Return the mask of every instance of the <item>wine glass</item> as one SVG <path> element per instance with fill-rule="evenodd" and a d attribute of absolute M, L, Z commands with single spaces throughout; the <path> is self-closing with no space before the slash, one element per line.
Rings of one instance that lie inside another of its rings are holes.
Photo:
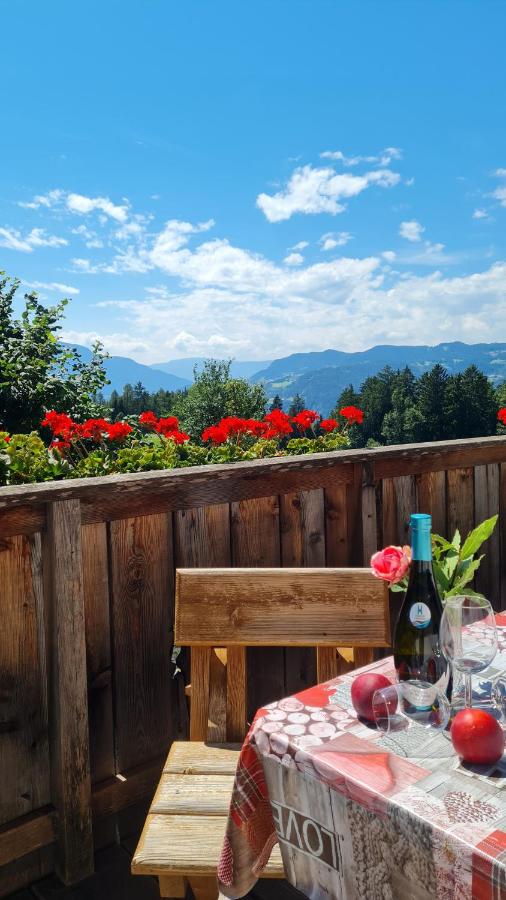
<path fill-rule="evenodd" d="M 372 707 L 375 723 L 378 729 L 386 734 L 406 731 L 416 726 L 433 731 L 443 731 L 446 727 L 450 717 L 450 705 L 444 692 L 435 685 L 419 680 L 412 680 L 392 684 L 387 687 L 376 690 L 372 699 Z"/>
<path fill-rule="evenodd" d="M 498 648 L 498 637 L 493 608 L 487 599 L 477 594 L 447 597 L 440 626 L 440 643 L 443 654 L 454 670 L 463 673 L 465 689 L 465 707 L 472 708 L 472 676 L 484 670 L 492 663 Z"/>

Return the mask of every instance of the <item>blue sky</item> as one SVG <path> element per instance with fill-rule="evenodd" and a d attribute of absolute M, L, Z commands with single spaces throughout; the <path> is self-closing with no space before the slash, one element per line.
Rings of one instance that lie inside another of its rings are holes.
<path fill-rule="evenodd" d="M 354 350 L 380 343 L 432 343 L 455 339 L 470 341 L 506 341 L 506 4 L 500 0 L 289 0 L 255 0 L 254 4 L 205 0 L 106 0 L 0 1 L 3 38 L 0 65 L 3 128 L 0 146 L 0 266 L 48 300 L 71 296 L 64 332 L 67 339 L 88 344 L 98 336 L 109 351 L 149 363 L 193 355 L 262 359 L 330 347 Z"/>

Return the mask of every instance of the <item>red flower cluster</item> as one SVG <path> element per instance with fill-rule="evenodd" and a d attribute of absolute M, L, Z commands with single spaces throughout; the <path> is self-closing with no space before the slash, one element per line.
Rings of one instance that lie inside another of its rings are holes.
<path fill-rule="evenodd" d="M 344 407 L 340 410 L 340 415 L 344 417 L 349 424 L 363 424 L 364 415 L 363 411 L 355 406 L 351 405 Z"/>
<path fill-rule="evenodd" d="M 53 435 L 53 440 L 50 446 L 61 451 L 68 449 L 74 440 L 91 440 L 95 443 L 99 443 L 106 438 L 112 441 L 122 442 L 133 430 L 129 424 L 121 422 L 111 423 L 102 418 L 91 418 L 80 424 L 75 422 L 71 417 L 64 413 L 59 413 L 53 410 L 47 412 L 41 424 L 49 428 Z"/>
<path fill-rule="evenodd" d="M 238 438 L 242 435 L 249 435 L 257 438 L 270 439 L 280 439 L 294 435 L 294 426 L 301 435 L 316 424 L 326 433 L 332 432 L 339 427 L 338 421 L 332 418 L 320 419 L 320 415 L 312 410 L 304 410 L 292 417 L 281 410 L 275 409 L 264 416 L 263 420 L 247 419 L 232 416 L 222 418 L 220 422 L 205 429 L 202 434 L 202 440 L 219 446 L 232 438 Z M 341 415 L 349 422 L 363 422 L 363 412 L 355 407 L 347 407 L 341 410 Z"/>
<path fill-rule="evenodd" d="M 311 410 L 304 410 L 292 417 L 292 423 L 298 427 L 300 431 L 305 431 L 309 429 L 320 417 L 317 413 Z"/>
<path fill-rule="evenodd" d="M 497 416 L 498 420 L 503 424 L 506 425 L 506 407 L 502 407 L 504 408 L 499 409 Z"/>
<path fill-rule="evenodd" d="M 139 417 L 139 424 L 143 426 L 149 430 L 153 430 L 167 438 L 171 439 L 176 443 L 181 444 L 190 439 L 190 436 L 184 432 L 180 431 L 178 418 L 174 416 L 158 418 L 152 411 L 145 411 Z"/>

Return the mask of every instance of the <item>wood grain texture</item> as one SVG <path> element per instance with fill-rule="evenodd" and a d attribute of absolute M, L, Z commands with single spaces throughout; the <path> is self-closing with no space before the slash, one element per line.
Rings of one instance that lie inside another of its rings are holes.
<path fill-rule="evenodd" d="M 54 810 L 48 806 L 40 810 L 18 819 L 10 826 L 5 826 L 0 829 L 0 868 L 5 865 L 53 842 L 55 838 L 54 817 Z"/>
<path fill-rule="evenodd" d="M 464 538 L 473 527 L 474 523 L 474 481 L 472 468 L 457 468 L 447 471 L 447 535 L 451 539 L 457 527 Z"/>
<path fill-rule="evenodd" d="M 499 513 L 500 505 L 500 477 L 499 466 L 495 465 L 488 466 L 477 466 L 474 470 L 474 497 L 475 507 L 474 520 L 476 524 Z M 476 577 L 476 589 L 484 594 L 492 603 L 495 609 L 500 609 L 500 535 L 498 525 L 480 552 L 485 554 Z"/>
<path fill-rule="evenodd" d="M 196 742 L 175 742 L 172 746 L 164 768 L 164 773 L 175 774 L 220 775 L 235 774 L 241 747 L 240 743 L 232 744 L 212 745 Z"/>
<path fill-rule="evenodd" d="M 347 490 L 346 485 L 337 484 L 325 489 L 324 494 L 326 565 L 333 567 L 343 567 L 350 564 L 348 540 L 348 523 Z"/>
<path fill-rule="evenodd" d="M 132 862 L 132 873 L 158 875 L 169 873 L 185 875 L 190 878 L 194 875 L 215 876 L 217 864 L 221 852 L 227 821 L 227 816 L 164 815 L 150 814 Z M 262 876 L 267 878 L 283 877 L 283 868 L 278 845 L 273 848 L 270 859 Z"/>
<path fill-rule="evenodd" d="M 294 493 L 280 496 L 281 556 L 282 567 L 325 566 L 325 500 L 323 488 L 315 491 Z M 316 660 L 314 647 L 286 647 L 285 652 L 285 694 L 291 695 L 305 689 L 316 681 Z"/>
<path fill-rule="evenodd" d="M 187 886 L 186 879 L 176 876 L 160 876 L 159 881 L 160 898 L 170 898 L 170 900 L 174 898 L 186 898 Z"/>
<path fill-rule="evenodd" d="M 228 503 L 174 512 L 174 533 L 175 565 L 181 567 L 200 567 L 229 566 L 231 561 L 230 514 Z M 223 741 L 226 736 L 226 670 L 215 654 L 211 659 L 211 689 L 209 711 L 209 722 L 208 738 L 214 742 Z M 177 660 L 186 682 L 190 681 L 190 650 L 184 648 Z"/>
<path fill-rule="evenodd" d="M 172 543 L 170 525 L 166 514 L 115 521 L 110 526 L 110 554 L 116 738 L 116 763 L 118 771 L 129 769 L 159 755 L 168 749 L 171 738 L 171 670 L 170 657 L 172 641 L 170 611 L 172 588 L 169 578 Z"/>
<path fill-rule="evenodd" d="M 246 684 L 247 680 L 246 651 L 244 647 L 229 647 L 227 653 L 227 663 L 226 672 L 227 680 L 226 713 L 226 739 L 231 742 L 243 740 L 247 731 L 246 720 Z"/>
<path fill-rule="evenodd" d="M 279 501 L 277 495 L 256 500 L 242 501 L 231 505 L 232 566 L 260 567 L 265 566 L 279 566 L 281 560 L 279 516 Z M 247 715 L 250 722 L 259 706 L 286 694 L 285 687 L 285 654 L 282 648 L 268 648 L 264 646 L 247 650 L 247 670 L 248 674 L 247 691 Z"/>
<path fill-rule="evenodd" d="M 39 535 L 20 536 L 0 540 L 0 586 L 2 617 L 0 632 L 0 774 L 0 825 L 50 803 L 50 779 L 48 752 L 47 685 L 41 544 Z"/>
<path fill-rule="evenodd" d="M 307 645 L 388 646 L 389 626 L 385 585 L 373 577 L 368 569 L 240 569 L 178 570 L 176 574 L 176 641 L 182 645 L 213 646 L 219 643 L 225 646 L 251 645 L 268 646 Z"/>
<path fill-rule="evenodd" d="M 50 655 L 52 664 L 50 702 L 51 786 L 52 799 L 57 812 L 57 872 L 65 884 L 72 884 L 92 873 L 94 868 L 91 811 L 91 796 L 84 603 L 81 545 L 81 516 L 79 500 L 65 500 L 50 504 L 47 515 L 47 540 L 46 545 L 49 567 L 49 615 L 51 642 Z"/>
<path fill-rule="evenodd" d="M 101 781 L 115 774 L 114 737 L 110 627 L 108 559 L 107 528 L 105 522 L 94 525 L 83 526 L 81 534 L 83 569 L 83 583 L 85 615 L 90 743 L 90 766 L 92 783 Z"/>
<path fill-rule="evenodd" d="M 207 775 L 171 774 L 163 773 L 150 812 L 160 814 L 211 815 L 227 816 L 229 809 L 235 775 Z"/>
<path fill-rule="evenodd" d="M 416 481 L 417 485 L 418 511 L 427 513 L 432 516 L 432 531 L 445 537 L 446 533 L 446 481 L 445 472 L 431 472 L 418 475 Z"/>
<path fill-rule="evenodd" d="M 288 458 L 280 458 L 194 468 L 69 480 L 60 482 L 0 487 L 0 510 L 22 506 L 40 508 L 44 503 L 68 499 L 81 499 L 83 522 L 87 524 L 130 516 L 134 513 L 151 514 L 169 509 L 182 509 L 274 495 L 299 490 L 309 490 L 352 482 L 352 465 L 366 463 L 373 466 L 375 479 L 455 468 L 506 462 L 506 439 L 502 436 L 443 442 L 397 445 L 371 450 L 349 450 Z"/>
<path fill-rule="evenodd" d="M 211 647 L 193 647 L 191 659 L 191 682 L 192 686 L 190 716 L 190 741 L 206 741 L 208 734 L 209 712 L 210 677 Z"/>
<path fill-rule="evenodd" d="M 163 756 L 152 761 L 93 785 L 92 796 L 92 807 L 94 822 L 99 821 L 152 797 L 163 769 L 164 761 Z"/>

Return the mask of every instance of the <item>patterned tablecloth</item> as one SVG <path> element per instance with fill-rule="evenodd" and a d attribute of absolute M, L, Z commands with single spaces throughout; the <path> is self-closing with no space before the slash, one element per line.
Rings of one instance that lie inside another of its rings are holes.
<path fill-rule="evenodd" d="M 356 671 L 260 709 L 244 743 L 236 776 L 226 836 L 218 869 L 221 897 L 242 898 L 254 884 L 267 861 L 274 843 L 279 840 L 287 879 L 312 900 L 482 900 L 506 900 L 506 757 L 490 768 L 468 767 L 460 763 L 446 735 L 429 734 L 419 727 L 387 736 L 357 719 L 351 703 L 350 686 Z M 499 628 L 499 652 L 492 666 L 474 684 L 475 692 L 489 693 L 490 680 L 506 670 L 506 614 L 497 616 Z M 364 671 L 383 672 L 393 679 L 393 660 L 389 658 L 368 666 Z"/>

